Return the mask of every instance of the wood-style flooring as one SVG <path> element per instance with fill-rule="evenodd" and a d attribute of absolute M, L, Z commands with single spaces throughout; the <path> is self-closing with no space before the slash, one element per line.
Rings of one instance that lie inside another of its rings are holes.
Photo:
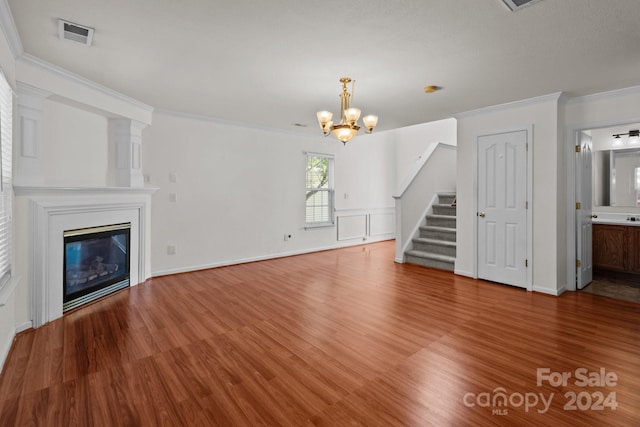
<path fill-rule="evenodd" d="M 45 326 L 18 335 L 0 378 L 0 425 L 81 426 L 336 426 L 359 425 L 384 426 L 480 426 L 484 425 L 573 426 L 640 426 L 640 305 L 574 291 L 555 297 L 457 276 L 447 272 L 394 263 L 394 242 L 382 243 L 156 278 L 77 310 Z M 552 382 L 564 373 L 570 373 L 565 384 Z M 538 368 L 549 374 L 537 385 Z M 582 376 L 589 376 L 591 385 L 583 384 Z"/>

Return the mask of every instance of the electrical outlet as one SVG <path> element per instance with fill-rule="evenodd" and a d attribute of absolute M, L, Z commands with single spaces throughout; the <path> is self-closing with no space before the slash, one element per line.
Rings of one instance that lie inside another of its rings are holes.
<path fill-rule="evenodd" d="M 169 174 L 169 182 L 173 183 L 177 183 L 177 174 L 176 172 L 172 172 L 170 173 Z"/>
<path fill-rule="evenodd" d="M 177 202 L 177 194 L 175 193 L 169 193 L 169 202 Z"/>
<path fill-rule="evenodd" d="M 167 248 L 167 254 L 170 255 L 174 255 L 178 252 L 177 251 L 176 245 L 168 245 Z"/>
<path fill-rule="evenodd" d="M 151 178 L 150 175 L 146 174 L 142 177 L 144 178 L 144 183 L 149 184 L 151 182 Z"/>

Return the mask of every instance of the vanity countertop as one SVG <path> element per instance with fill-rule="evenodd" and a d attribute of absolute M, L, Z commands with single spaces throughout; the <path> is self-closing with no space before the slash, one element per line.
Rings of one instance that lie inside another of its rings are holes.
<path fill-rule="evenodd" d="M 594 212 L 597 217 L 592 220 L 593 224 L 619 225 L 632 226 L 640 226 L 640 216 L 635 215 L 623 214 L 601 213 Z M 635 218 L 635 220 L 631 220 L 630 218 Z"/>

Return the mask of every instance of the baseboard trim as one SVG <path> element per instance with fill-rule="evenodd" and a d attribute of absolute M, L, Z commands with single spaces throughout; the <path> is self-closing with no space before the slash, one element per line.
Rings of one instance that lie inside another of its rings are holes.
<path fill-rule="evenodd" d="M 478 278 L 474 276 L 473 273 L 458 269 L 454 269 L 454 274 L 471 278 L 476 279 Z"/>
<path fill-rule="evenodd" d="M 20 281 L 20 276 L 16 277 L 10 277 L 9 281 L 0 289 L 0 307 L 5 306 L 9 299 L 13 294 L 16 288 Z"/>
<path fill-rule="evenodd" d="M 566 287 L 564 285 L 557 289 L 538 286 L 533 286 L 532 291 L 546 294 L 555 296 L 559 296 L 566 291 Z"/>
<path fill-rule="evenodd" d="M 3 372 L 4 366 L 12 347 L 16 333 L 15 334 L 15 330 L 14 333 L 9 335 L 7 341 L 3 344 L 1 349 L 0 350 L 0 376 Z"/>
<path fill-rule="evenodd" d="M 285 252 L 274 254 L 232 260 L 228 260 L 206 264 L 183 267 L 152 272 L 151 277 L 157 277 L 175 274 L 185 273 L 213 268 L 235 265 L 253 262 L 280 258 L 317 252 L 354 246 L 357 246 L 384 241 L 393 240 L 393 236 L 385 235 L 387 236 L 377 236 L 364 241 L 360 238 L 355 241 L 342 241 L 338 244 L 321 247 L 306 249 L 297 251 Z"/>
<path fill-rule="evenodd" d="M 24 323 L 16 326 L 16 334 L 18 334 L 25 331 L 25 330 L 32 329 L 33 327 L 32 321 L 28 321 Z"/>

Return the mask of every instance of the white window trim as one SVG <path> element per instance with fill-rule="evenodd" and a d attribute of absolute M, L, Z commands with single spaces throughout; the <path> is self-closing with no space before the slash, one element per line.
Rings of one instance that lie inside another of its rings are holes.
<path fill-rule="evenodd" d="M 0 306 L 5 305 L 17 285 L 17 281 L 12 275 L 13 248 L 12 243 L 12 208 L 13 204 L 12 195 L 12 182 L 11 178 L 12 168 L 12 139 L 13 117 L 13 97 L 14 93 L 4 73 L 0 69 L 0 184 L 0 198 L 3 198 L 0 210 L 0 217 L 6 218 L 4 225 L 5 230 L 4 234 L 0 234 L 0 252 L 6 253 L 6 270 L 0 271 Z"/>
<path fill-rule="evenodd" d="M 313 152 L 304 152 L 305 160 L 305 194 L 308 189 L 306 186 L 306 169 L 309 157 L 323 157 L 329 159 L 330 163 L 328 182 L 328 189 L 323 191 L 329 191 L 329 221 L 323 222 L 311 222 L 313 223 L 306 222 L 306 206 L 305 209 L 305 223 L 304 230 L 335 227 L 335 197 L 334 178 L 335 156 L 332 154 Z"/>

